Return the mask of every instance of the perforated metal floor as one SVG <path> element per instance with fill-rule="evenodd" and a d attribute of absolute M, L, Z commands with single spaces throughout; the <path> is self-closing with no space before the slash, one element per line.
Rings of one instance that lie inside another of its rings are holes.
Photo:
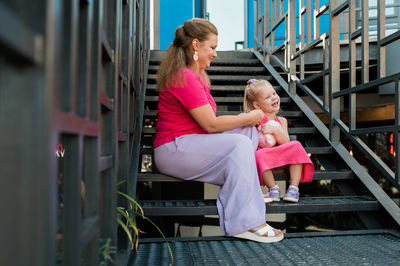
<path fill-rule="evenodd" d="M 326 236 L 285 238 L 282 242 L 267 244 L 262 244 L 250 241 L 233 240 L 207 241 L 182 241 L 170 242 L 174 253 L 174 265 L 289 265 L 400 265 L 400 238 L 390 234 L 371 234 L 366 235 Z M 129 265 L 169 265 L 171 261 L 169 253 L 165 243 L 141 243 L 138 249 L 138 255 L 133 251 Z"/>

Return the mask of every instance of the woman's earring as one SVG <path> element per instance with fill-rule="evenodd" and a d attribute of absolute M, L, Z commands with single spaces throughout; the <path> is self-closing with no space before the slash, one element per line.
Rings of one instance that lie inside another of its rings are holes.
<path fill-rule="evenodd" d="M 196 49 L 193 56 L 193 60 L 195 61 L 198 61 L 198 52 Z"/>

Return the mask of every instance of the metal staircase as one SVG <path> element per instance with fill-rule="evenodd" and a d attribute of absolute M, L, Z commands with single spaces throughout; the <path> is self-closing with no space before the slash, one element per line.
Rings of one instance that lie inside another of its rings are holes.
<path fill-rule="evenodd" d="M 329 141 L 327 128 L 305 104 L 298 95 L 290 93 L 285 82 L 272 66 L 262 62 L 262 57 L 256 52 L 220 52 L 207 71 L 212 83 L 211 92 L 218 106 L 217 115 L 242 113 L 243 91 L 246 83 L 250 78 L 265 79 L 271 82 L 281 98 L 282 115 L 289 120 L 289 134 L 291 138 L 300 141 L 310 155 L 315 167 L 313 182 L 300 185 L 301 197 L 299 203 L 268 203 L 266 210 L 267 214 L 276 213 L 283 213 L 288 215 L 287 221 L 278 225 L 281 229 L 287 229 L 286 240 L 272 245 L 278 250 L 276 254 L 271 253 L 270 257 L 279 256 L 279 250 L 298 242 L 300 237 L 307 238 L 308 243 L 312 246 L 329 242 L 332 248 L 340 249 L 340 244 L 332 244 L 333 238 L 325 238 L 329 236 L 334 237 L 341 243 L 349 243 L 357 238 L 361 241 L 378 236 L 386 241 L 397 243 L 396 253 L 387 261 L 390 265 L 394 256 L 400 260 L 400 235 L 388 229 L 398 228 L 399 222 L 400 210 L 340 143 L 333 143 Z M 208 221 L 204 216 L 217 214 L 216 200 L 204 200 L 202 183 L 182 181 L 173 177 L 164 175 L 158 172 L 152 158 L 152 143 L 155 132 L 158 96 L 155 90 L 156 74 L 164 51 L 152 51 L 149 64 L 147 86 L 144 108 L 143 125 L 137 189 L 138 197 L 146 215 L 158 222 L 164 232 L 173 237 L 175 223 L 184 224 L 188 221 L 192 224 L 201 226 Z M 190 258 L 206 263 L 210 252 L 217 252 L 213 247 L 220 249 L 225 244 L 227 260 L 234 258 L 230 250 L 250 250 L 259 245 L 266 250 L 270 247 L 225 237 L 201 237 L 188 239 L 182 238 L 174 238 L 175 260 L 189 266 L 194 262 Z M 334 231 L 325 233 L 301 231 L 302 225 L 293 230 L 288 220 L 304 221 L 304 215 L 318 214 L 346 213 L 343 219 L 350 217 L 356 221 L 352 226 L 347 226 L 346 231 L 339 231 L 334 225 L 329 227 Z M 166 246 L 155 238 L 141 240 L 139 247 L 139 256 L 132 253 L 130 264 L 149 264 L 146 254 L 153 245 Z M 306 248 L 301 250 L 297 259 L 289 260 L 294 264 L 302 262 L 317 264 L 328 262 L 334 258 L 333 253 L 315 256 L 314 261 L 307 260 L 304 256 L 308 256 Z M 153 258 L 156 264 L 168 264 L 168 252 L 162 252 Z M 186 249 L 197 249 L 197 255 L 185 256 L 179 251 L 184 245 Z M 275 174 L 276 180 L 288 181 L 288 174 L 279 172 Z M 320 190 L 322 180 L 330 190 L 329 194 Z M 360 249 L 362 254 L 368 259 L 368 249 Z M 256 259 L 253 264 L 261 264 L 262 260 Z M 353 263 L 361 263 L 358 257 Z M 330 261 L 341 264 L 341 260 Z M 277 259 L 275 263 L 285 262 Z M 378 265 L 383 260 L 377 260 Z"/>

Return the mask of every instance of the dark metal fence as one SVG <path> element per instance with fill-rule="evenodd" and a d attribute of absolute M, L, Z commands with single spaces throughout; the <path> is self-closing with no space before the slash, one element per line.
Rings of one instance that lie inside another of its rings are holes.
<path fill-rule="evenodd" d="M 143 104 L 144 91 L 149 53 L 149 2 L 144 0 L 79 0 L 65 1 L 43 0 L 36 1 L 6 0 L 0 3 L 0 132 L 1 228 L 1 265 L 99 265 L 99 244 L 110 238 L 112 247 L 117 245 L 117 181 L 125 179 L 135 183 L 137 171 L 129 171 L 135 168 L 138 156 L 136 147 L 140 139 L 142 117 L 139 104 Z"/>
<path fill-rule="evenodd" d="M 311 1 L 301 1 L 297 8 L 295 0 L 287 0 L 288 4 L 284 7 L 284 0 L 261 1 L 255 0 L 255 46 L 262 50 L 265 62 L 272 62 L 279 67 L 288 78 L 290 92 L 294 93 L 299 89 L 308 96 L 319 109 L 329 117 L 329 139 L 333 142 L 341 142 L 341 134 L 350 139 L 391 183 L 395 187 L 400 188 L 399 173 L 399 119 L 400 115 L 399 106 L 399 81 L 400 73 L 386 75 L 385 63 L 386 59 L 386 47 L 400 38 L 400 30 L 385 36 L 385 1 L 377 1 L 377 37 L 376 41 L 377 47 L 377 68 L 376 79 L 369 80 L 371 67 L 369 55 L 371 39 L 369 33 L 368 0 L 357 1 L 353 0 L 343 1 L 331 0 L 321 7 L 318 1 L 314 1 L 314 10 L 311 9 Z M 394 83 L 394 124 L 376 127 L 357 128 L 356 124 L 357 120 L 356 114 L 357 98 L 358 94 L 370 91 L 388 83 Z M 386 133 L 394 135 L 394 155 L 395 166 L 393 170 L 360 139 L 359 135 Z M 323 49 L 323 69 L 313 74 L 306 75 L 304 57 L 306 53 L 318 47 Z M 340 44 L 348 44 L 348 68 L 341 67 L 340 56 Z M 311 82 L 322 78 L 322 96 L 318 97 L 313 89 L 306 86 Z M 329 32 L 320 33 L 320 19 L 321 15 L 329 15 Z M 348 124 L 341 120 L 340 111 L 344 101 L 348 102 Z M 341 86 L 340 77 L 345 71 L 349 74 L 348 87 Z M 284 39 L 275 36 L 278 27 L 285 27 Z M 338 31 L 344 23 L 338 20 L 342 14 L 344 18 L 346 33 Z M 356 74 L 357 67 L 361 72 L 361 81 L 357 83 Z M 360 56 L 356 56 L 356 45 L 360 47 L 361 52 Z M 282 61 L 277 55 L 280 51 L 285 53 Z M 361 62 L 361 67 L 356 66 L 357 57 Z M 296 23 L 299 27 L 299 31 L 296 35 Z M 360 7 L 355 5 L 360 1 Z M 357 23 L 358 16 L 361 21 Z M 356 9 L 359 15 L 356 17 Z"/>

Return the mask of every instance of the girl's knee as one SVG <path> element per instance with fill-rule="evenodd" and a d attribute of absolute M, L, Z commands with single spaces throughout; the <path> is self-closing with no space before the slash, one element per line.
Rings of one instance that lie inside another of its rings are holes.
<path fill-rule="evenodd" d="M 301 143 L 299 141 L 296 140 L 290 141 L 295 144 L 294 145 L 300 146 L 303 147 Z M 292 145 L 293 145 L 293 144 L 292 143 Z"/>

